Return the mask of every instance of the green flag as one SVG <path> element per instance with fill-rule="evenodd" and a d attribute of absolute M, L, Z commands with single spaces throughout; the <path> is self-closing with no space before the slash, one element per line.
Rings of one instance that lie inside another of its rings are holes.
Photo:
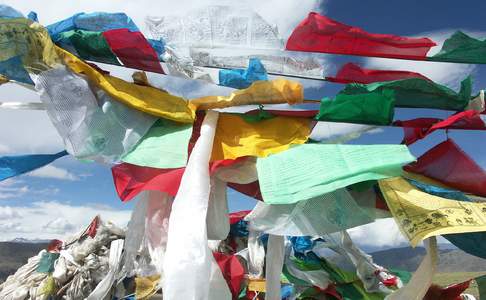
<path fill-rule="evenodd" d="M 486 63 L 486 39 L 482 41 L 471 37 L 461 31 L 457 31 L 449 38 L 445 41 L 440 52 L 429 58 L 427 60 L 437 61 L 441 61 L 465 63 Z"/>
<path fill-rule="evenodd" d="M 483 276 L 475 278 L 475 280 L 478 286 L 479 294 L 480 298 L 478 299 L 486 299 L 486 275 L 483 275 Z"/>
<path fill-rule="evenodd" d="M 394 92 L 391 90 L 384 90 L 366 94 L 338 94 L 333 101 L 325 97 L 321 102 L 320 109 L 316 119 L 320 121 L 328 121 L 354 123 L 376 125 L 389 125 L 393 120 L 395 100 L 394 97 Z"/>
<path fill-rule="evenodd" d="M 66 49 L 70 49 L 74 48 L 75 52 L 83 59 L 106 63 L 119 65 L 118 59 L 112 51 L 105 38 L 101 32 L 96 32 L 80 30 L 72 30 L 70 31 L 59 33 L 59 37 L 55 43 Z"/>
<path fill-rule="evenodd" d="M 355 83 L 349 84 L 337 95 L 353 95 L 363 97 L 372 94 L 384 95 L 387 90 L 394 92 L 395 105 L 398 107 L 421 108 L 427 108 L 449 110 L 463 110 L 468 104 L 471 99 L 472 81 L 469 76 L 461 82 L 461 88 L 459 94 L 447 87 L 422 78 L 412 78 L 408 79 L 384 82 L 379 82 L 368 84 L 359 84 Z"/>
<path fill-rule="evenodd" d="M 188 144 L 192 134 L 192 124 L 182 124 L 164 119 L 159 119 L 141 140 L 132 150 L 122 157 L 122 161 L 136 165 L 164 169 L 185 167 L 188 157 Z"/>
<path fill-rule="evenodd" d="M 415 160 L 405 145 L 344 145 L 322 144 L 304 144 L 292 148 L 286 151 L 256 160 L 260 186 L 264 201 L 268 204 L 288 204 L 311 199 L 358 182 L 381 179 L 391 177 L 400 176 L 402 165 L 407 164 Z"/>

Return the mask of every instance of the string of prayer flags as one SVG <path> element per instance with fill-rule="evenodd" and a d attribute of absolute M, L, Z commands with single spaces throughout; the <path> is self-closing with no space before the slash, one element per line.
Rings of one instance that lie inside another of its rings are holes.
<path fill-rule="evenodd" d="M 257 58 L 252 58 L 249 60 L 248 69 L 233 69 L 229 70 L 223 69 L 219 71 L 219 85 L 240 89 L 248 88 L 254 81 L 268 80 L 267 72 L 261 61 Z"/>
<path fill-rule="evenodd" d="M 457 113 L 443 120 L 435 118 L 420 118 L 411 120 L 394 122 L 394 125 L 403 127 L 404 131 L 404 138 L 402 144 L 410 145 L 419 140 L 424 138 L 433 132 L 440 129 L 457 129 L 480 130 L 486 130 L 486 123 L 481 118 L 479 112 L 472 110 L 469 110 Z"/>
<path fill-rule="evenodd" d="M 368 84 L 349 84 L 341 91 L 337 94 L 354 95 L 366 95 L 372 93 L 382 94 L 389 90 L 394 91 L 393 95 L 395 99 L 395 104 L 397 107 L 420 108 L 429 108 L 445 110 L 451 110 L 462 111 L 469 103 L 471 99 L 472 85 L 472 81 L 469 76 L 461 82 L 461 88 L 458 93 L 447 87 L 422 78 L 415 78 L 392 81 L 384 82 L 379 82 Z"/>
<path fill-rule="evenodd" d="M 256 104 L 277 104 L 281 103 L 296 104 L 303 102 L 303 88 L 301 84 L 297 82 L 283 79 L 278 79 L 270 81 L 259 81 L 253 82 L 248 88 L 241 90 L 234 91 L 230 96 L 209 96 L 193 99 L 188 104 L 195 110 L 203 110 L 236 106 Z"/>
<path fill-rule="evenodd" d="M 326 77 L 327 81 L 339 83 L 358 83 L 367 84 L 377 82 L 392 81 L 404 79 L 415 78 L 421 78 L 426 80 L 430 80 L 419 73 L 407 71 L 391 70 L 379 70 L 367 69 L 363 68 L 356 64 L 352 63 L 347 63 L 341 67 L 337 73 L 334 77 Z"/>
<path fill-rule="evenodd" d="M 182 98 L 174 96 L 164 91 L 148 86 L 144 86 L 130 83 L 116 77 L 101 73 L 97 70 L 70 53 L 57 47 L 56 50 L 64 60 L 65 63 L 73 72 L 87 76 L 89 80 L 103 90 L 112 97 L 133 108 L 156 116 L 183 123 L 192 123 L 196 114 L 188 107 L 187 102 Z"/>

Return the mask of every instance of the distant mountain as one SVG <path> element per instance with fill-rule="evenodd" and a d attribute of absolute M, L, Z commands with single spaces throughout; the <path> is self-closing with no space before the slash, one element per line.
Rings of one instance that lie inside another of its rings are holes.
<path fill-rule="evenodd" d="M 2 282 L 10 275 L 16 272 L 16 270 L 27 262 L 28 258 L 36 255 L 43 249 L 47 248 L 47 243 L 41 243 L 9 242 L 0 242 L 0 282 Z"/>
<path fill-rule="evenodd" d="M 32 239 L 20 238 L 16 238 L 9 241 L 7 242 L 16 243 L 20 243 L 37 244 L 41 243 L 43 244 L 48 243 L 52 240 L 46 239 Z"/>

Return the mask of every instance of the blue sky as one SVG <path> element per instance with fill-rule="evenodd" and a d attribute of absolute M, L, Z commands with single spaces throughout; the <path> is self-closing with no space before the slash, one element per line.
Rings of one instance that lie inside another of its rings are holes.
<path fill-rule="evenodd" d="M 54 237 L 71 232 L 84 224 L 98 212 L 109 218 L 117 218 L 126 222 L 134 203 L 121 203 L 115 192 L 109 166 L 92 163 L 79 162 L 70 156 L 57 161 L 46 169 L 30 175 L 21 176 L 0 184 L 0 240 L 16 237 Z M 486 39 L 486 23 L 479 12 L 486 11 L 486 2 L 479 0 L 465 2 L 445 1 L 313 1 L 303 2 L 297 0 L 271 7 L 272 1 L 262 5 L 259 1 L 247 0 L 248 4 L 270 22 L 274 22 L 281 28 L 288 27 L 284 34 L 292 28 L 312 9 L 317 10 L 338 21 L 360 27 L 370 32 L 414 36 L 426 36 L 441 42 L 454 31 L 460 29 Z M 63 144 L 43 111 L 7 111 L 0 111 L 0 154 L 53 153 L 61 149 Z M 470 74 L 474 76 L 474 94 L 486 86 L 486 66 L 404 61 L 333 55 L 318 55 L 324 65 L 327 75 L 333 75 L 343 63 L 354 62 L 370 68 L 418 71 L 436 81 L 457 89 L 461 79 Z M 25 14 L 34 9 L 39 14 L 40 22 L 46 25 L 80 11 L 122 11 L 133 17 L 138 26 L 143 29 L 143 17 L 158 11 L 161 16 L 167 8 L 177 4 L 167 0 L 155 5 L 152 1 L 141 1 L 148 5 L 137 5 L 113 1 L 91 1 L 69 5 L 63 1 L 55 0 L 47 7 L 35 1 L 12 1 L 3 2 L 17 8 Z M 486 168 L 486 132 L 462 131 L 452 131 L 448 134 L 482 166 Z M 400 128 L 385 128 L 372 134 L 366 134 L 350 143 L 356 144 L 399 143 L 403 135 Z M 34 92 L 9 85 L 0 87 L 0 101 L 20 101 L 35 102 L 40 100 Z M 306 97 L 314 99 L 332 96 L 344 86 L 338 84 L 306 82 Z M 427 116 L 446 118 L 451 112 L 428 110 L 397 109 L 395 118 L 401 120 Z M 446 138 L 445 132 L 435 132 L 424 140 L 418 142 L 411 147 L 411 151 L 418 156 Z M 250 209 L 255 202 L 230 190 L 230 210 Z M 402 241 L 395 238 L 382 241 L 386 245 Z M 355 231 L 355 236 L 362 237 L 364 229 Z M 184 1 L 176 7 L 184 11 Z"/>

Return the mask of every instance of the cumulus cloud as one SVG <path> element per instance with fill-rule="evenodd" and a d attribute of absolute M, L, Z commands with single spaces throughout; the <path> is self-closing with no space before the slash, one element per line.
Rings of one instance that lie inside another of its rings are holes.
<path fill-rule="evenodd" d="M 15 231 L 20 232 L 23 230 L 22 227 L 21 223 L 17 222 L 7 222 L 3 221 L 1 222 L 0 223 L 0 232 L 5 231 Z"/>
<path fill-rule="evenodd" d="M 52 165 L 48 165 L 33 171 L 27 174 L 28 176 L 44 178 L 50 178 L 62 180 L 75 181 L 79 180 L 80 178 L 74 174 L 65 169 L 61 168 Z"/>
<path fill-rule="evenodd" d="M 49 221 L 44 225 L 42 226 L 44 230 L 49 231 L 47 232 L 59 233 L 63 234 L 64 233 L 73 231 L 77 229 L 74 224 L 73 224 L 64 218 L 56 218 L 56 219 Z"/>
<path fill-rule="evenodd" d="M 3 220 L 7 220 L 11 219 L 20 218 L 21 216 L 21 215 L 18 211 L 11 207 L 7 206 L 4 207 L 0 206 L 0 219 Z"/>
<path fill-rule="evenodd" d="M 18 198 L 23 196 L 29 192 L 29 189 L 27 185 L 23 184 L 23 182 L 15 179 L 8 179 L 8 180 L 0 182 L 0 200 Z"/>
<path fill-rule="evenodd" d="M 40 239 L 61 239 L 73 234 L 85 228 L 97 214 L 105 221 L 111 221 L 124 228 L 130 219 L 131 210 L 119 210 L 106 206 L 93 205 L 89 204 L 81 206 L 67 204 L 56 201 L 50 201 L 48 202 L 36 202 L 29 206 L 18 206 L 20 207 L 6 206 L 0 207 L 0 220 L 4 215 L 9 218 L 0 222 L 0 240 L 11 240 L 15 238 Z"/>

